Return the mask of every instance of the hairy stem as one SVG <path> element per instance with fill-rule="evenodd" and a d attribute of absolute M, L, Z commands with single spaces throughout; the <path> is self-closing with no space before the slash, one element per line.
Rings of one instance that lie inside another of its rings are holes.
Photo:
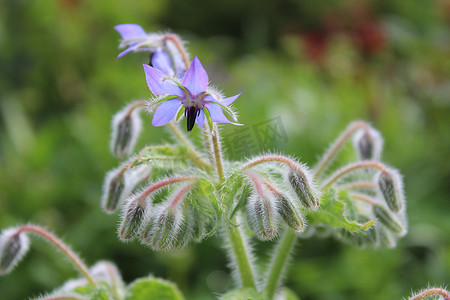
<path fill-rule="evenodd" d="M 218 130 L 216 125 L 214 123 L 213 128 L 213 129 L 211 134 L 213 146 L 215 162 L 216 162 L 217 172 L 219 179 L 219 185 L 223 183 L 225 177 L 223 168 L 222 159 L 221 149 Z"/>
<path fill-rule="evenodd" d="M 340 188 L 348 190 L 351 190 L 363 188 L 368 189 L 376 189 L 376 185 L 372 182 L 368 181 L 357 181 L 346 184 L 340 185 L 339 184 L 339 188 Z"/>
<path fill-rule="evenodd" d="M 256 285 L 254 273 L 250 257 L 251 253 L 249 253 L 248 247 L 244 240 L 244 233 L 240 227 L 229 226 L 226 229 L 226 233 L 228 237 L 230 243 L 231 257 L 235 259 L 237 269 L 237 273 L 239 274 L 242 286 L 242 287 L 247 288 L 252 288 L 256 289 Z M 236 217 L 230 222 L 235 223 L 236 221 Z"/>
<path fill-rule="evenodd" d="M 441 296 L 445 299 L 443 300 L 450 300 L 450 294 L 447 290 L 440 288 L 431 288 L 429 289 L 424 291 L 410 298 L 410 300 L 420 300 L 430 296 L 437 295 Z"/>
<path fill-rule="evenodd" d="M 38 226 L 34 225 L 25 225 L 18 228 L 17 235 L 18 235 L 22 232 L 31 232 L 41 236 L 48 240 L 51 243 L 62 251 L 69 259 L 74 266 L 89 282 L 91 284 L 95 286 L 97 285 L 96 282 L 90 273 L 88 268 L 76 254 L 65 244 L 58 238 L 44 229 Z"/>
<path fill-rule="evenodd" d="M 387 172 L 386 167 L 382 164 L 377 162 L 371 161 L 362 161 L 364 162 L 359 162 L 352 164 L 349 165 L 338 170 L 327 178 L 324 182 L 321 187 L 321 191 L 335 182 L 340 178 L 355 170 L 367 168 L 372 168 L 377 169 L 383 172 Z"/>
<path fill-rule="evenodd" d="M 187 70 L 189 68 L 190 64 L 187 53 L 182 43 L 178 37 L 176 35 L 172 34 L 168 34 L 164 35 L 164 40 L 166 40 L 170 41 L 175 45 L 182 57 L 182 58 Z"/>
<path fill-rule="evenodd" d="M 370 197 L 362 194 L 356 193 L 350 193 L 349 195 L 351 198 L 365 202 L 371 205 L 375 205 L 377 203 Z"/>
<path fill-rule="evenodd" d="M 315 174 L 317 178 L 325 169 L 327 165 L 331 162 L 334 157 L 339 151 L 340 149 L 347 140 L 357 129 L 364 128 L 369 128 L 370 126 L 369 124 L 363 121 L 357 121 L 350 124 L 344 131 L 336 140 L 328 150 L 322 157 L 318 163 L 315 169 Z"/>
<path fill-rule="evenodd" d="M 278 155 L 269 155 L 261 157 L 260 157 L 248 162 L 241 167 L 242 171 L 256 166 L 263 163 L 274 162 L 276 162 L 281 163 L 286 165 L 292 169 L 298 169 L 298 164 L 292 160 L 284 156 Z"/>
<path fill-rule="evenodd" d="M 287 229 L 281 239 L 277 244 L 276 252 L 270 264 L 270 267 L 267 274 L 267 279 L 264 290 L 266 295 L 269 300 L 273 299 L 277 288 L 282 278 L 283 272 L 286 267 L 291 252 L 295 243 L 296 237 L 295 233 L 291 230 Z"/>
<path fill-rule="evenodd" d="M 172 121 L 168 123 L 169 128 L 170 128 L 178 140 L 185 145 L 192 161 L 195 164 L 199 167 L 207 171 L 212 170 L 212 166 L 205 161 L 201 156 L 195 149 L 194 145 L 191 142 L 177 126 L 172 122 Z"/>

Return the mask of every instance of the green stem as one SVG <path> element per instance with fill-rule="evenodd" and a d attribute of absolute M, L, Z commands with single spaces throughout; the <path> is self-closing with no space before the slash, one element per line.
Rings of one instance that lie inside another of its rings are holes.
<path fill-rule="evenodd" d="M 225 177 L 223 168 L 222 159 L 221 148 L 218 134 L 218 130 L 216 125 L 213 125 L 213 129 L 211 134 L 212 138 L 214 153 L 215 160 L 217 168 L 218 178 L 219 176 L 219 187 L 223 182 Z"/>
<path fill-rule="evenodd" d="M 41 236 L 48 240 L 51 243 L 62 251 L 69 259 L 74 266 L 88 281 L 88 282 L 94 286 L 98 286 L 96 282 L 90 273 L 88 268 L 74 252 L 65 244 L 59 239 L 55 236 L 44 229 L 38 226 L 34 225 L 25 225 L 18 228 L 17 235 L 18 235 L 22 232 L 31 232 Z"/>
<path fill-rule="evenodd" d="M 371 128 L 369 124 L 363 121 L 357 121 L 350 124 L 344 131 L 336 140 L 328 150 L 322 157 L 322 158 L 318 163 L 315 169 L 315 176 L 317 177 L 324 171 L 326 167 L 332 160 L 339 151 L 347 139 L 358 129 L 362 128 L 366 129 Z"/>
<path fill-rule="evenodd" d="M 194 163 L 199 167 L 203 169 L 208 171 L 213 169 L 211 165 L 206 162 L 195 149 L 193 145 L 189 140 L 178 127 L 173 122 L 169 122 L 168 125 L 178 140 L 185 145 L 192 161 Z"/>
<path fill-rule="evenodd" d="M 278 243 L 275 255 L 272 260 L 270 266 L 268 273 L 265 287 L 265 291 L 266 295 L 269 300 L 273 299 L 277 288 L 281 280 L 282 275 L 283 271 L 286 266 L 288 259 L 295 243 L 296 237 L 296 233 L 289 229 L 286 229 L 282 238 Z"/>
<path fill-rule="evenodd" d="M 239 226 L 235 227 L 230 224 L 227 229 L 226 228 L 230 244 L 230 249 L 232 252 L 231 256 L 235 258 L 235 262 L 237 266 L 237 270 L 241 280 L 242 287 L 247 288 L 252 288 L 256 289 L 256 286 L 254 274 L 251 261 L 246 247 L 248 247 L 245 242 L 242 230 Z M 230 222 L 235 223 L 236 221 L 236 217 Z"/>

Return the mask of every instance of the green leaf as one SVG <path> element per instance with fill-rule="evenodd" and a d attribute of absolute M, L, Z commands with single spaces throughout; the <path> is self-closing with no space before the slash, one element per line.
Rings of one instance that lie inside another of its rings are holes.
<path fill-rule="evenodd" d="M 208 236 L 214 233 L 219 227 L 222 221 L 223 212 L 224 210 L 223 205 L 218 199 L 216 195 L 216 189 L 213 183 L 205 178 L 201 178 L 198 182 L 192 193 L 193 197 L 190 198 L 193 205 L 195 209 L 195 211 L 199 212 L 202 216 L 208 219 L 208 223 L 212 225 L 212 230 L 204 235 Z"/>
<path fill-rule="evenodd" d="M 185 299 L 181 293 L 174 283 L 164 280 L 156 278 L 146 278 L 144 279 L 139 279 L 133 282 L 129 286 L 129 290 L 125 300 L 180 300 Z"/>
<path fill-rule="evenodd" d="M 347 213 L 354 216 L 354 209 L 352 203 L 348 198 L 347 192 L 345 191 L 338 192 L 330 188 L 323 194 L 321 204 L 317 211 L 308 211 L 308 220 L 310 225 L 328 225 L 336 228 L 340 227 L 352 232 L 360 230 L 367 230 L 374 224 L 375 220 L 371 220 L 361 224 L 353 220 L 349 220 Z"/>
<path fill-rule="evenodd" d="M 136 158 L 130 163 L 130 167 L 132 168 L 142 164 L 146 164 L 158 168 L 171 169 L 175 169 L 184 168 L 188 167 L 188 155 L 186 147 L 178 145 L 177 146 L 169 145 L 158 145 L 156 146 L 149 146 L 144 148 Z"/>
<path fill-rule="evenodd" d="M 258 293 L 255 289 L 251 288 L 240 288 L 242 289 L 237 289 L 230 292 L 220 297 L 220 300 L 267 300 L 267 299 L 262 293 Z"/>
<path fill-rule="evenodd" d="M 235 170 L 230 172 L 222 185 L 221 192 L 221 196 L 224 207 L 228 208 L 227 214 L 228 218 L 231 218 L 241 206 L 246 204 L 245 203 L 247 192 L 244 187 L 246 181 L 244 176 L 239 170 Z"/>

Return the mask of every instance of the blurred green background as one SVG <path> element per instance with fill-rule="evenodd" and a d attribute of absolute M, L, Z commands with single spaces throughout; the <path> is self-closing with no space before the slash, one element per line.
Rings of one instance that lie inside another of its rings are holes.
<path fill-rule="evenodd" d="M 69 243 L 91 265 L 102 259 L 115 261 L 127 282 L 149 273 L 175 281 L 190 299 L 213 299 L 232 285 L 228 276 L 227 260 L 216 237 L 197 245 L 191 245 L 177 254 L 156 253 L 136 243 L 122 244 L 116 236 L 117 215 L 106 215 L 101 211 L 99 202 L 104 174 L 120 162 L 108 152 L 111 116 L 129 101 L 150 97 L 141 65 L 149 59 L 143 52 L 117 60 L 119 36 L 112 27 L 121 23 L 137 23 L 149 31 L 172 30 L 187 40 L 190 54 L 199 56 L 214 83 L 230 95 L 246 90 L 236 103 L 241 120 L 251 130 L 257 124 L 275 118 L 282 121 L 287 139 L 274 138 L 264 146 L 257 144 L 249 151 L 273 150 L 295 155 L 311 166 L 328 145 L 351 120 L 366 119 L 380 130 L 385 139 L 383 158 L 385 162 L 400 169 L 404 176 L 410 229 L 396 249 L 358 250 L 330 239 L 308 239 L 298 245 L 287 276 L 286 284 L 304 299 L 398 299 L 430 284 L 450 283 L 450 1 L 395 0 L 367 1 L 335 1 L 263 0 L 241 1 L 193 0 L 111 1 L 55 0 L 1 0 L 0 9 L 0 229 L 29 222 L 45 226 Z M 77 275 L 63 258 L 44 242 L 34 240 L 31 251 L 17 269 L 7 276 L 0 278 L 1 299 L 24 299 L 54 289 Z M 147 117 L 139 145 L 169 141 L 169 136 L 164 128 L 152 128 Z M 258 252 L 267 260 L 272 244 L 257 244 Z M 231 137 L 236 129 L 224 126 L 225 137 Z"/>

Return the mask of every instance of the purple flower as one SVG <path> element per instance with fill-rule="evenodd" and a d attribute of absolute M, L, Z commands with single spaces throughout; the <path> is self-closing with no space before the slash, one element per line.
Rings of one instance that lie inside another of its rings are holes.
<path fill-rule="evenodd" d="M 145 51 L 154 52 L 163 45 L 162 35 L 158 34 L 148 34 L 144 31 L 142 27 L 136 24 L 121 24 L 114 27 L 122 37 L 122 41 L 120 45 L 121 48 L 129 46 L 128 48 L 120 53 L 117 57 L 118 58 L 122 57 L 130 52 Z"/>
<path fill-rule="evenodd" d="M 197 57 L 195 57 L 180 84 L 176 78 L 170 77 L 157 69 L 144 64 L 147 83 L 151 92 L 159 98 L 152 105 L 161 103 L 154 113 L 152 124 L 154 126 L 161 126 L 166 124 L 177 115 L 177 119 L 182 115 L 184 107 L 184 114 L 187 119 L 187 131 L 191 131 L 195 123 L 202 127 L 206 116 L 209 123 L 230 123 L 234 125 L 242 125 L 240 124 L 231 122 L 223 113 L 224 110 L 236 121 L 235 115 L 228 106 L 236 100 L 242 93 L 228 98 L 221 99 L 221 96 L 208 88 L 208 76 Z"/>
<path fill-rule="evenodd" d="M 117 56 L 118 59 L 131 52 L 146 51 L 150 53 L 150 61 L 149 65 L 152 66 L 170 76 L 177 76 L 178 78 L 182 78 L 186 72 L 186 68 L 178 51 L 172 44 L 165 41 L 165 35 L 153 33 L 147 34 L 142 27 L 136 24 L 121 24 L 114 27 L 122 37 L 122 41 L 120 45 L 121 48 L 128 47 Z"/>

